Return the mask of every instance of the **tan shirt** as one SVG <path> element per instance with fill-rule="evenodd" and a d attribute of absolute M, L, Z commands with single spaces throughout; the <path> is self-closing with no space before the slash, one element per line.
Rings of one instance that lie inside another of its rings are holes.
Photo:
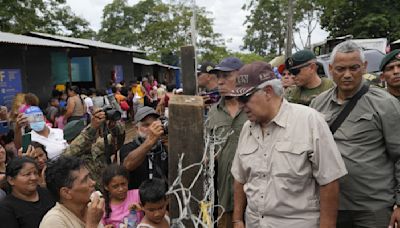
<path fill-rule="evenodd" d="M 69 97 L 68 100 L 67 107 L 73 103 L 75 104 L 71 117 L 75 117 L 76 116 L 80 117 L 84 115 L 86 113 L 86 109 L 84 103 L 79 97 L 79 95 L 74 95 L 76 96 Z"/>
<path fill-rule="evenodd" d="M 242 130 L 239 140 L 238 147 L 232 166 L 232 174 L 237 181 L 243 184 L 247 200 L 246 217 L 246 227 L 263 227 L 267 228 L 280 227 L 312 228 L 319 226 L 319 186 L 327 184 L 343 176 L 347 173 L 345 166 L 327 124 L 319 113 L 312 109 L 302 105 L 288 103 L 284 99 L 277 115 L 268 125 L 263 133 L 259 124 L 247 121 Z"/>
<path fill-rule="evenodd" d="M 69 210 L 61 204 L 57 202 L 55 206 L 50 210 L 49 210 L 43 218 L 40 224 L 39 228 L 85 228 L 85 223 Z M 102 228 L 104 227 L 101 222 L 100 224 L 99 222 L 98 228 Z"/>

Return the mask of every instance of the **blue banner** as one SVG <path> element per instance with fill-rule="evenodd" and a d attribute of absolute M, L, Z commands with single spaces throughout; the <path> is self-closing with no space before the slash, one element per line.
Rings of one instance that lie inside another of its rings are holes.
<path fill-rule="evenodd" d="M 1 105 L 7 106 L 10 110 L 12 103 L 13 99 L 17 93 L 21 93 L 22 91 L 21 74 L 21 70 L 19 69 L 0 69 L 0 105 Z"/>

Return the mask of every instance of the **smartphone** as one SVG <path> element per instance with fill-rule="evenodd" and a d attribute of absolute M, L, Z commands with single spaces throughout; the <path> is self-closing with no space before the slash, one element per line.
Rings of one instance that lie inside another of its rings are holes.
<path fill-rule="evenodd" d="M 29 145 L 31 144 L 31 133 L 29 132 L 30 133 L 26 133 L 22 135 L 22 153 L 26 153 Z"/>
<path fill-rule="evenodd" d="M 4 134 L 4 135 L 8 134 L 9 130 L 9 125 L 8 121 L 0 121 L 0 134 Z"/>

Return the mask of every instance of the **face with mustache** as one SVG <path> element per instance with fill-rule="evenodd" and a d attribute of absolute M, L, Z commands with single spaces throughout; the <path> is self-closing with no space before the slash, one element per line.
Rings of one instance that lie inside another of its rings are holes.
<path fill-rule="evenodd" d="M 329 69 L 334 81 L 338 88 L 338 92 L 341 93 L 352 95 L 357 91 L 360 86 L 362 82 L 362 76 L 366 71 L 367 66 L 367 62 L 362 62 L 361 57 L 359 51 L 352 52 L 346 53 L 337 52 L 337 53 L 333 61 L 329 66 Z"/>
<path fill-rule="evenodd" d="M 397 61 L 393 61 L 385 66 L 385 67 L 381 76 L 381 78 L 382 80 L 387 82 L 387 85 L 389 88 L 398 89 L 400 88 L 400 62 L 398 59 Z"/>

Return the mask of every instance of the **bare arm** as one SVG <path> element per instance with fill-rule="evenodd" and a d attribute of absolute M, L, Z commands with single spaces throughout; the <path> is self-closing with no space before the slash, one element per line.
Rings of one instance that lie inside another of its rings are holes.
<path fill-rule="evenodd" d="M 243 217 L 247 203 L 247 201 L 245 193 L 243 187 L 244 185 L 235 180 L 234 181 L 234 209 L 232 218 L 233 226 L 236 228 L 245 227 L 244 223 L 244 219 Z"/>
<path fill-rule="evenodd" d="M 137 148 L 128 154 L 128 155 L 125 159 L 123 164 L 125 168 L 129 171 L 132 171 L 139 167 L 144 161 L 146 157 L 146 155 L 157 142 L 160 137 L 163 133 L 163 128 L 160 121 L 154 121 L 149 127 L 148 131 L 148 135 L 144 142 Z"/>
<path fill-rule="evenodd" d="M 66 112 L 64 116 L 64 120 L 68 120 L 72 115 L 75 105 L 75 103 L 71 98 L 69 99 L 68 100 Z"/>
<path fill-rule="evenodd" d="M 338 180 L 336 180 L 332 182 L 322 186 L 320 186 L 320 228 L 335 228 L 336 226 L 337 213 L 339 202 L 339 185 Z"/>

